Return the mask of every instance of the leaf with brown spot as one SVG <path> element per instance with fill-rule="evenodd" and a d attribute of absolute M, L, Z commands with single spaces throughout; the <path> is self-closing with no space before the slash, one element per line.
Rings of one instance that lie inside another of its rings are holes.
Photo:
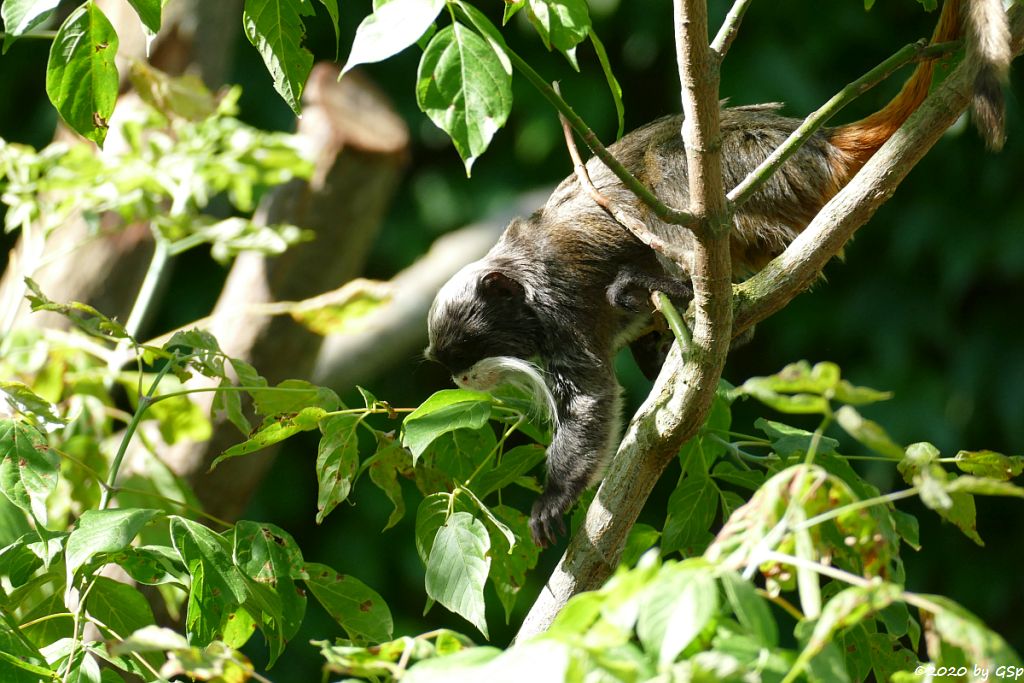
<path fill-rule="evenodd" d="M 315 563 L 307 563 L 305 584 L 324 608 L 345 630 L 351 639 L 373 642 L 384 642 L 391 638 L 393 627 L 392 617 L 388 606 L 380 595 L 357 578 L 341 574 L 326 565 Z"/>

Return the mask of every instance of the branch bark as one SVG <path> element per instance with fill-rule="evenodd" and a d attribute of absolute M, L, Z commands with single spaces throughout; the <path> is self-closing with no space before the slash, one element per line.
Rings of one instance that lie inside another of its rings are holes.
<path fill-rule="evenodd" d="M 569 598 L 579 592 L 599 587 L 615 568 L 629 532 L 664 468 L 673 460 L 682 444 L 696 433 L 706 417 L 723 369 L 731 335 L 731 268 L 729 246 L 729 218 L 722 180 L 719 150 L 718 55 L 708 47 L 706 4 L 701 0 L 675 0 L 675 24 L 683 108 L 686 115 L 681 133 L 687 148 L 691 204 L 687 209 L 694 218 L 696 241 L 693 277 L 695 315 L 692 348 L 685 349 L 685 356 L 674 346 L 650 395 L 631 422 L 585 520 L 522 625 L 516 640 L 523 640 L 545 631 Z"/>

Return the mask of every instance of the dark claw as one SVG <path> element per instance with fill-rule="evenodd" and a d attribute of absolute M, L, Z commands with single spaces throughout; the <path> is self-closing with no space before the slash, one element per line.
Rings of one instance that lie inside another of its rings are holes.
<path fill-rule="evenodd" d="M 532 539 L 537 546 L 543 549 L 557 542 L 558 537 L 567 533 L 563 517 L 565 510 L 555 501 L 543 495 L 534 504 L 529 523 Z"/>

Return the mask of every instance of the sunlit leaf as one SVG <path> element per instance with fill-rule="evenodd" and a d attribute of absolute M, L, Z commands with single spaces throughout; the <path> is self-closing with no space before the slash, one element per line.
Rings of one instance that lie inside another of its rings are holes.
<path fill-rule="evenodd" d="M 403 518 L 405 513 L 405 504 L 400 484 L 398 479 L 399 475 L 405 477 L 412 473 L 412 460 L 409 452 L 391 437 L 378 436 L 378 450 L 372 457 L 372 461 L 368 468 L 368 473 L 372 482 L 383 491 L 393 506 L 392 511 L 386 524 L 384 530 L 391 528 Z"/>
<path fill-rule="evenodd" d="M 151 608 L 147 600 L 137 588 L 103 576 L 95 576 L 86 599 L 86 608 L 89 614 L 109 628 L 108 635 L 115 633 L 119 635 L 133 632 L 146 626 L 154 625 L 155 619 Z"/>
<path fill-rule="evenodd" d="M 956 456 L 956 464 L 958 468 L 967 473 L 1004 481 L 1020 475 L 1024 468 L 1024 456 L 1007 456 L 990 450 L 974 451 L 960 450 Z"/>
<path fill-rule="evenodd" d="M 46 499 L 57 485 L 59 458 L 49 447 L 44 437 L 35 429 L 17 421 L 5 419 L 0 421 L 0 492 L 16 506 L 42 520 L 46 520 Z"/>
<path fill-rule="evenodd" d="M 862 417 L 858 411 L 848 405 L 838 409 L 835 414 L 836 420 L 845 431 L 862 444 L 881 454 L 901 460 L 904 454 L 904 449 L 894 442 L 880 425 L 873 421 Z"/>
<path fill-rule="evenodd" d="M 296 114 L 300 112 L 301 95 L 313 62 L 313 54 L 302 45 L 305 35 L 305 28 L 300 17 L 315 14 L 311 4 L 305 0 L 245 0 L 243 11 L 243 25 L 247 39 L 256 47 L 272 77 L 276 90 Z"/>
<path fill-rule="evenodd" d="M 357 429 L 361 420 L 361 416 L 352 414 L 339 414 L 325 418 L 320 424 L 323 435 L 319 445 L 316 467 L 318 490 L 316 522 L 319 524 L 336 506 L 347 498 L 359 464 Z"/>
<path fill-rule="evenodd" d="M 117 71 L 114 61 L 118 46 L 118 37 L 112 25 L 95 3 L 89 2 L 73 11 L 60 27 L 51 47 L 46 79 L 46 90 L 51 102 L 68 125 L 82 136 L 102 146 L 116 102 L 119 84 Z"/>
<path fill-rule="evenodd" d="M 392 0 L 376 6 L 373 13 L 364 18 L 357 29 L 350 54 L 343 69 L 342 74 L 359 64 L 379 62 L 405 49 L 417 41 L 428 29 L 438 16 L 445 4 L 444 0 Z"/>
<path fill-rule="evenodd" d="M 159 31 L 161 24 L 161 12 L 163 4 L 168 0 L 128 0 L 129 3 L 135 10 L 147 32 L 154 35 Z"/>
<path fill-rule="evenodd" d="M 5 30 L 3 52 L 5 53 L 16 38 L 27 33 L 47 20 L 59 4 L 61 0 L 4 0 L 0 8 Z"/>
<path fill-rule="evenodd" d="M 498 55 L 487 41 L 466 27 L 457 23 L 441 29 L 430 41 L 421 58 L 417 79 L 417 102 L 421 110 L 440 128 L 449 134 L 469 173 L 475 160 L 486 150 L 492 137 L 504 124 L 510 111 L 512 102 L 511 77 Z"/>
<path fill-rule="evenodd" d="M 487 394 L 463 390 L 442 390 L 431 396 L 413 412 L 407 416 L 403 424 L 402 443 L 411 451 L 415 461 L 434 440 L 443 434 L 464 428 L 469 429 L 479 429 L 487 423 L 491 413 L 491 401 Z"/>
<path fill-rule="evenodd" d="M 143 527 L 160 514 L 160 510 L 135 508 L 120 508 L 101 510 L 88 510 L 83 513 L 74 529 L 69 535 L 66 544 L 65 559 L 70 585 L 72 576 L 96 554 L 117 552 L 127 547 L 135 538 Z"/>

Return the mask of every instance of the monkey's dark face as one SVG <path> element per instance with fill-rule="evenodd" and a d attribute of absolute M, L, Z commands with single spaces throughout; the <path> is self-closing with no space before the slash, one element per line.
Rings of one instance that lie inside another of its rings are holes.
<path fill-rule="evenodd" d="M 481 360 L 497 357 L 531 358 L 539 353 L 542 334 L 539 319 L 527 300 L 525 287 L 511 272 L 501 269 L 484 259 L 468 266 L 454 276 L 439 292 L 428 314 L 429 345 L 425 352 L 427 358 L 443 364 L 451 373 L 456 382 Z"/>

